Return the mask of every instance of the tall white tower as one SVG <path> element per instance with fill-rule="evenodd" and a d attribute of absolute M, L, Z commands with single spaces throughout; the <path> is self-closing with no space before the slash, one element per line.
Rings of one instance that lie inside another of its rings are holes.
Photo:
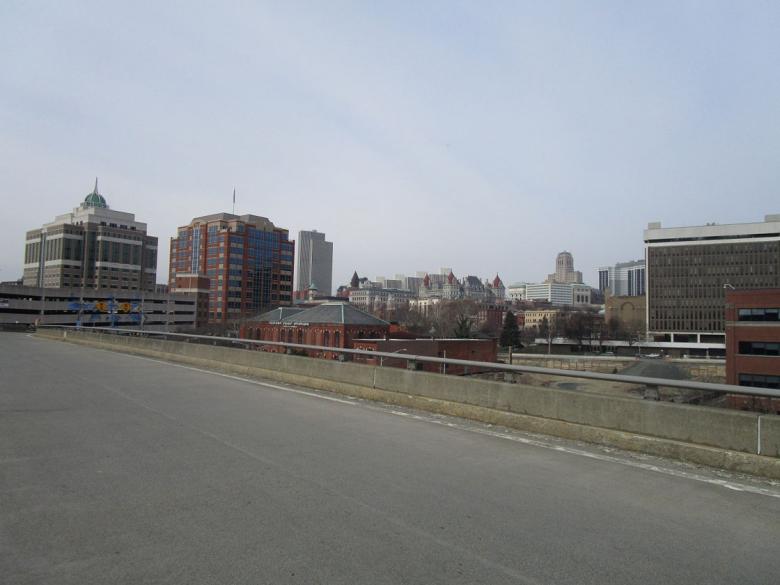
<path fill-rule="evenodd" d="M 328 296 L 332 295 L 332 275 L 333 243 L 325 240 L 325 234 L 312 229 L 312 231 L 299 231 L 296 246 L 295 273 L 295 291 L 305 291 L 314 283 L 321 294 Z"/>

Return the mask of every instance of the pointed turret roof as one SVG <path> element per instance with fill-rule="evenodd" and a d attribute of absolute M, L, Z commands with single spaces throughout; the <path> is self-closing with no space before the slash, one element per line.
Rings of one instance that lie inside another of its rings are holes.
<path fill-rule="evenodd" d="M 450 271 L 449 276 L 448 274 L 447 280 L 449 284 L 453 284 L 455 280 L 455 277 L 452 271 Z"/>
<path fill-rule="evenodd" d="M 430 287 L 430 278 L 427 272 L 423 280 L 423 286 L 427 288 Z"/>
<path fill-rule="evenodd" d="M 354 271 L 350 284 L 351 288 L 358 288 L 359 286 L 359 279 L 358 275 L 356 271 Z"/>
<path fill-rule="evenodd" d="M 498 274 L 497 273 L 493 281 L 493 287 L 496 288 L 497 288 L 504 285 L 503 284 Z"/>

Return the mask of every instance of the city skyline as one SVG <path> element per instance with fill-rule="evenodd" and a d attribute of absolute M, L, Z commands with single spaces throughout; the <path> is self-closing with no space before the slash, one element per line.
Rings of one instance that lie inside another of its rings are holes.
<path fill-rule="evenodd" d="M 144 218 L 153 234 L 164 240 L 192 216 L 231 211 L 233 186 L 237 188 L 236 213 L 269 216 L 292 232 L 313 228 L 328 234 L 339 252 L 334 260 L 334 284 L 345 282 L 356 268 L 360 274 L 392 274 L 404 265 L 436 266 L 456 261 L 460 273 L 502 273 L 505 282 L 542 280 L 549 271 L 549 257 L 571 249 L 588 285 L 597 285 L 596 268 L 643 254 L 642 230 L 653 220 L 668 225 L 754 222 L 777 211 L 780 82 L 772 72 L 780 54 L 779 6 L 679 3 L 628 7 L 616 2 L 597 6 L 508 6 L 492 11 L 466 5 L 430 6 L 286 6 L 180 10 L 164 6 L 129 13 L 98 4 L 8 5 L 0 8 L 0 59 L 4 72 L 0 102 L 1 186 L 7 208 L 0 222 L 0 281 L 21 277 L 24 231 L 40 224 L 88 189 L 96 174 L 112 204 Z M 167 265 L 167 246 L 161 245 L 158 267 Z"/>

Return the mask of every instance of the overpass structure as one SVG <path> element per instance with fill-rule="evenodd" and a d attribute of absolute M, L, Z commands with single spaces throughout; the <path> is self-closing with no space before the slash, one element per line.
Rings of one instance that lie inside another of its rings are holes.
<path fill-rule="evenodd" d="M 661 387 L 713 392 L 779 397 L 780 390 L 595 372 L 479 362 L 403 354 L 313 346 L 291 343 L 157 332 L 132 332 L 108 328 L 50 328 L 41 330 L 41 334 L 201 366 L 210 367 L 405 406 L 474 419 L 483 422 L 643 452 L 731 470 L 780 478 L 780 419 L 778 415 L 657 401 Z M 416 364 L 423 361 L 440 364 L 444 374 L 448 364 L 501 371 L 511 374 L 533 373 L 644 385 L 646 400 L 514 383 L 449 376 L 418 371 Z M 340 353 L 344 356 L 371 356 L 375 365 L 361 364 L 242 349 L 284 345 L 289 352 L 306 349 Z M 383 360 L 405 361 L 407 369 L 383 367 Z"/>
<path fill-rule="evenodd" d="M 36 336 L 0 333 L 0 572 L 4 584 L 259 583 L 602 584 L 606 583 L 677 584 L 775 583 L 780 519 L 780 490 L 776 482 L 581 442 L 544 436 L 440 414 L 458 396 L 466 416 L 478 401 L 492 400 L 494 408 L 478 407 L 511 418 L 522 404 L 560 408 L 558 416 L 568 416 L 561 393 L 535 394 L 524 386 L 252 351 L 232 347 L 93 332 L 64 332 L 56 329 Z M 697 407 L 634 399 L 668 422 L 682 423 L 666 409 L 675 407 L 692 421 L 691 439 L 705 440 Z M 741 422 L 724 426 L 724 418 L 707 420 L 735 441 Z M 373 390 L 398 399 L 389 405 L 356 397 Z M 399 403 L 412 398 L 439 412 L 410 409 Z M 584 396 L 579 409 L 594 417 L 597 403 Z M 754 413 L 720 413 L 756 424 Z M 710 450 L 750 456 L 750 452 L 707 446 Z M 639 414 L 621 405 L 623 417 Z M 603 425 L 611 415 L 603 404 Z"/>

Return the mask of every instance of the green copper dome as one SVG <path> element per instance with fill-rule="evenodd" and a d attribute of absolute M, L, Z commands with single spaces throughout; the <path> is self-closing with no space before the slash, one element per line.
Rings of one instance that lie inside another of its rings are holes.
<path fill-rule="evenodd" d="M 87 207 L 108 208 L 107 203 L 105 199 L 98 191 L 98 182 L 96 177 L 95 185 L 93 191 L 86 196 L 83 203 L 83 207 Z"/>

